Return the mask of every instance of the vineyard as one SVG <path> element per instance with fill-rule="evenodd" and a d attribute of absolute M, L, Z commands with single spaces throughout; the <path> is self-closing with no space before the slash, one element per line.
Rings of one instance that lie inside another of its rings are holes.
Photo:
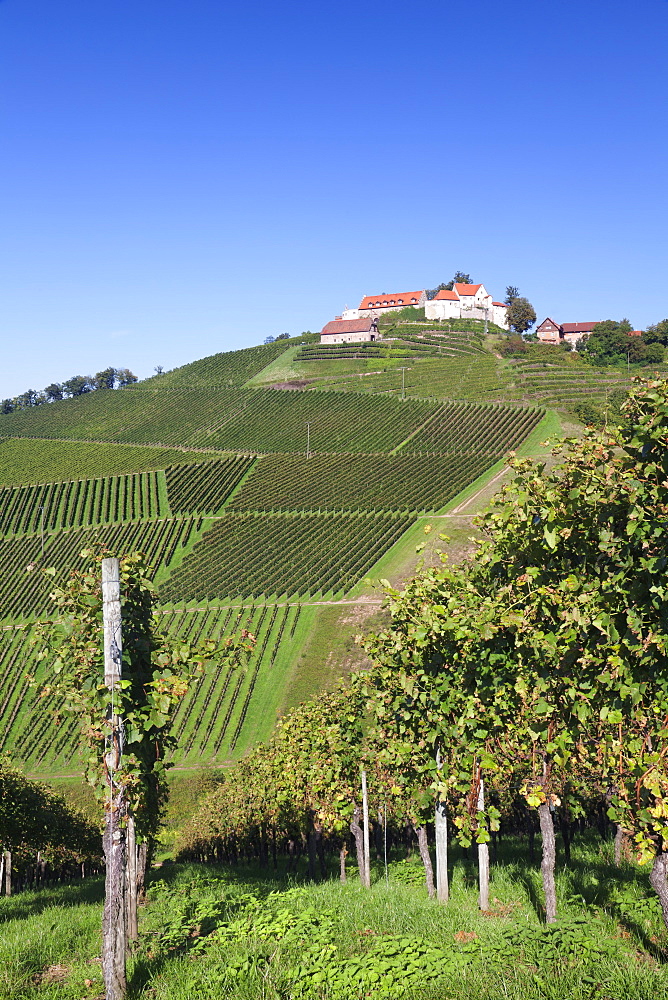
<path fill-rule="evenodd" d="M 187 445 L 191 436 L 201 428 L 218 425 L 246 404 L 247 396 L 240 389 L 192 388 L 146 388 L 141 384 L 107 392 L 96 392 L 0 416 L 0 437 L 20 436 L 148 444 Z"/>
<path fill-rule="evenodd" d="M 398 447 L 406 437 L 419 427 L 434 409 L 433 404 L 413 401 L 403 404 L 396 400 L 330 393 L 283 392 L 275 390 L 252 390 L 244 393 L 242 406 L 217 429 L 207 428 L 192 436 L 189 443 L 194 446 L 243 451 L 278 452 L 306 451 L 307 441 L 307 423 L 310 423 L 310 448 L 317 452 L 386 452 Z"/>
<path fill-rule="evenodd" d="M 45 533 L 43 555 L 41 533 L 0 540 L 0 563 L 4 569 L 0 582 L 0 619 L 10 616 L 21 617 L 46 614 L 50 611 L 49 594 L 52 585 L 38 570 L 43 566 L 53 566 L 60 574 L 81 565 L 79 553 L 86 548 L 97 543 L 102 543 L 112 551 L 126 551 L 139 550 L 145 553 L 153 575 L 180 555 L 198 536 L 205 524 L 201 518 L 165 519 L 67 530 L 52 534 Z"/>
<path fill-rule="evenodd" d="M 194 388 L 235 386 L 240 387 L 260 372 L 296 341 L 283 340 L 272 343 L 230 352 L 219 353 L 185 365 L 147 380 L 147 385 L 162 388 Z"/>
<path fill-rule="evenodd" d="M 299 604 L 290 606 L 256 606 L 210 609 L 184 608 L 160 614 L 160 628 L 176 639 L 194 643 L 208 639 L 221 639 L 242 627 L 248 628 L 257 640 L 255 650 L 244 669 L 218 668 L 215 662 L 208 664 L 203 675 L 193 686 L 176 711 L 174 725 L 179 744 L 174 760 L 184 766 L 228 758 L 267 737 L 271 731 L 280 705 L 280 697 L 291 669 L 299 636 L 300 608 Z M 53 696 L 42 697 L 41 691 L 47 675 L 45 668 L 36 662 L 31 626 L 17 626 L 0 629 L 0 754 L 6 754 L 32 772 L 65 773 L 82 766 L 76 740 L 77 726 L 72 720 L 59 721 L 59 705 Z"/>
<path fill-rule="evenodd" d="M 35 533 L 43 529 L 47 532 L 73 527 L 93 525 L 115 522 L 163 517 L 168 513 L 159 475 L 156 471 L 135 474 L 22 487 L 0 488 L 0 535 L 17 535 Z"/>
<path fill-rule="evenodd" d="M 412 522 L 411 516 L 388 514 L 291 514 L 259 515 L 230 513 L 213 524 L 160 589 L 161 598 L 168 601 L 230 597 L 241 594 L 256 598 L 263 596 L 333 594 L 350 589 L 400 536 Z"/>
<path fill-rule="evenodd" d="M 0 439 L 0 485 L 13 486 L 50 483 L 57 481 L 104 477 L 151 470 L 164 469 L 169 465 L 194 462 L 199 463 L 206 459 L 216 459 L 220 457 L 214 453 L 188 452 L 165 447 L 147 447 L 104 443 L 88 444 L 80 442 L 18 438 Z"/>
<path fill-rule="evenodd" d="M 468 451 L 478 454 L 487 454 L 499 457 L 506 452 L 518 446 L 542 418 L 544 412 L 533 408 L 513 408 L 497 404 L 483 407 L 472 404 L 445 404 L 432 419 L 424 424 L 406 446 L 412 451 L 445 452 L 453 451 L 459 453 Z"/>
<path fill-rule="evenodd" d="M 180 465 L 168 467 L 165 472 L 170 509 L 173 514 L 182 514 L 195 512 L 206 513 L 214 513 L 219 510 L 244 477 L 253 466 L 255 458 L 246 456 L 240 456 L 221 461 L 210 461 L 196 465 Z"/>
<path fill-rule="evenodd" d="M 406 511 L 427 512 L 441 508 L 491 464 L 489 455 L 472 453 L 467 455 L 422 457 L 417 455 L 400 454 L 395 456 L 369 455 L 315 455 L 307 459 L 302 455 L 271 455 L 263 457 L 229 504 L 229 511 L 245 512 L 332 511 Z"/>
<path fill-rule="evenodd" d="M 179 761 L 236 757 L 268 734 L 296 676 L 298 690 L 312 690 L 324 668 L 318 642 L 313 645 L 304 682 L 293 671 L 310 639 L 304 624 L 319 607 L 299 616 L 304 603 L 336 600 L 373 572 L 374 565 L 393 548 L 420 513 L 437 512 L 528 434 L 542 417 L 540 409 L 397 398 L 397 391 L 374 386 L 374 379 L 396 379 L 407 354 L 417 371 L 432 366 L 464 365 L 484 374 L 490 358 L 478 333 L 405 328 L 392 343 L 381 375 L 356 376 L 349 366 L 375 364 L 376 358 L 296 362 L 298 352 L 309 359 L 320 350 L 310 337 L 302 344 L 281 342 L 252 350 L 215 356 L 125 389 L 97 392 L 0 416 L 0 618 L 2 622 L 0 666 L 0 726 L 5 751 L 31 768 L 62 773 L 71 767 L 74 727 L 52 721 L 53 703 L 41 700 L 27 678 L 34 668 L 28 625 L 51 613 L 52 580 L 40 571 L 53 566 L 57 582 L 82 563 L 80 552 L 100 543 L 113 552 L 144 551 L 168 627 L 175 635 L 215 637 L 232 633 L 240 608 L 258 642 L 249 666 L 232 675 L 210 667 L 178 711 Z M 316 384 L 334 391 L 284 392 L 266 388 L 243 388 L 246 381 L 273 370 L 287 348 L 291 366 L 330 372 Z M 277 608 L 270 600 L 286 598 L 296 606 Z M 406 372 L 407 395 L 412 395 L 412 368 Z M 355 378 L 358 392 L 339 391 Z M 238 609 L 209 607 L 225 601 Z"/>

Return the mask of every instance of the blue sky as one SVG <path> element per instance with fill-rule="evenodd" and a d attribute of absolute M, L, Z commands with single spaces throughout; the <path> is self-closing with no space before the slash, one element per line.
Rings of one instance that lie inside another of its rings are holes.
<path fill-rule="evenodd" d="M 169 368 L 209 353 L 260 343 L 269 334 L 315 329 L 366 294 L 430 287 L 462 268 L 499 298 L 512 283 L 534 303 L 538 315 L 565 321 L 628 317 L 639 328 L 668 315 L 668 142 L 666 125 L 668 12 L 667 0 L 563 0 L 438 2 L 226 3 L 219 1 L 1 0 L 0 5 L 0 126 L 3 152 L 0 197 L 0 320 L 3 342 L 0 397 L 115 364 L 149 376 L 157 363 Z"/>

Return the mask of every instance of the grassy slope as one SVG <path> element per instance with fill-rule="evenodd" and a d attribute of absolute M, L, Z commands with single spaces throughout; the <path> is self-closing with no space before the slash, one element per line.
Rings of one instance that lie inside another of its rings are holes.
<path fill-rule="evenodd" d="M 397 985 L 406 984 L 410 959 L 423 941 L 440 950 L 437 957 L 418 963 L 414 983 L 407 991 L 378 992 L 372 985 L 335 994 L 338 1000 L 394 998 L 408 1000 L 657 1000 L 668 995 L 668 967 L 665 963 L 666 933 L 660 922 L 657 903 L 649 898 L 647 874 L 630 865 L 617 872 L 610 863 L 610 846 L 589 838 L 575 845 L 573 867 L 558 867 L 557 887 L 564 924 L 549 932 L 541 925 L 539 869 L 527 859 L 523 845 L 508 839 L 491 871 L 492 910 L 482 915 L 477 908 L 474 865 L 456 847 L 452 854 L 451 900 L 446 908 L 427 899 L 417 857 L 407 862 L 391 856 L 387 883 L 381 866 L 374 862 L 372 891 L 363 891 L 354 875 L 344 887 L 337 883 L 330 858 L 330 880 L 315 885 L 304 880 L 304 858 L 295 877 L 286 877 L 283 862 L 272 876 L 245 865 L 228 872 L 213 866 L 176 865 L 153 872 L 148 904 L 140 910 L 140 947 L 129 963 L 129 1000 L 220 1000 L 288 1000 L 293 997 L 300 964 L 312 962 L 301 1000 L 332 997 L 310 978 L 317 969 L 339 972 L 350 957 L 362 958 L 362 968 L 394 973 Z M 100 996 L 99 933 L 103 887 L 100 879 L 0 900 L 3 933 L 0 945 L 0 1000 L 91 1000 Z M 391 935 L 400 938 L 399 946 L 383 968 L 372 955 Z M 229 967 L 251 958 L 247 970 L 232 978 Z M 261 938 L 259 927 L 268 923 L 276 930 L 268 940 Z M 512 931 L 522 934 L 523 948 L 508 937 Z M 304 932 L 295 932 L 300 914 L 307 924 Z M 226 932 L 217 942 L 214 935 L 218 927 Z M 286 911 L 287 921 L 276 920 L 279 911 Z M 328 960 L 325 945 L 335 949 Z"/>

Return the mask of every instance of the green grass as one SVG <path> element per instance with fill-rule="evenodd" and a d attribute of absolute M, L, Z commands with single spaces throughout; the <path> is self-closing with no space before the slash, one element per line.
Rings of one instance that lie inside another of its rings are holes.
<path fill-rule="evenodd" d="M 129 1000 L 218 1000 L 221 996 L 252 1000 L 381 1000 L 653 1000 L 668 995 L 667 937 L 645 873 L 630 864 L 616 871 L 610 863 L 610 846 L 589 836 L 574 845 L 574 862 L 556 875 L 561 921 L 550 931 L 541 923 L 539 866 L 528 862 L 520 844 L 507 840 L 491 870 L 491 911 L 478 912 L 475 866 L 452 849 L 451 900 L 445 907 L 427 898 L 418 860 L 392 857 L 386 883 L 382 864 L 374 863 L 372 890 L 362 890 L 352 870 L 347 885 L 336 882 L 334 858 L 328 861 L 331 878 L 317 884 L 305 881 L 303 859 L 297 876 L 286 877 L 282 861 L 276 873 L 245 865 L 227 871 L 217 866 L 177 865 L 155 870 L 140 920 L 140 947 L 129 964 Z M 102 984 L 99 956 L 102 881 L 93 881 L 0 900 L 0 999 L 78 1000 L 100 996 Z M 379 989 L 383 977 L 394 986 Z"/>

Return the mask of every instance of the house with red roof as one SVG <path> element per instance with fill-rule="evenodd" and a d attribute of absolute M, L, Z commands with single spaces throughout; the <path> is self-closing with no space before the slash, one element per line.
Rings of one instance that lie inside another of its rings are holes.
<path fill-rule="evenodd" d="M 342 314 L 343 320 L 351 320 L 363 317 L 374 317 L 387 312 L 401 310 L 408 307 L 419 308 L 425 305 L 427 298 L 425 290 L 397 293 L 383 293 L 379 295 L 372 295 L 364 297 L 357 309 L 346 309 Z"/>
<path fill-rule="evenodd" d="M 570 343 L 574 346 L 579 339 L 587 338 L 599 321 L 558 324 L 548 316 L 536 329 L 539 341 L 550 344 Z"/>
<path fill-rule="evenodd" d="M 321 343 L 326 344 L 364 342 L 374 342 L 377 338 L 377 320 L 373 317 L 366 317 L 357 319 L 347 320 L 337 317 L 336 319 L 327 323 L 321 331 Z"/>
<path fill-rule="evenodd" d="M 461 319 L 486 319 L 504 329 L 508 329 L 507 314 L 508 307 L 505 303 L 494 301 L 483 284 L 454 283 L 452 290 L 440 290 L 434 298 L 425 303 L 425 318 L 432 320 Z"/>

